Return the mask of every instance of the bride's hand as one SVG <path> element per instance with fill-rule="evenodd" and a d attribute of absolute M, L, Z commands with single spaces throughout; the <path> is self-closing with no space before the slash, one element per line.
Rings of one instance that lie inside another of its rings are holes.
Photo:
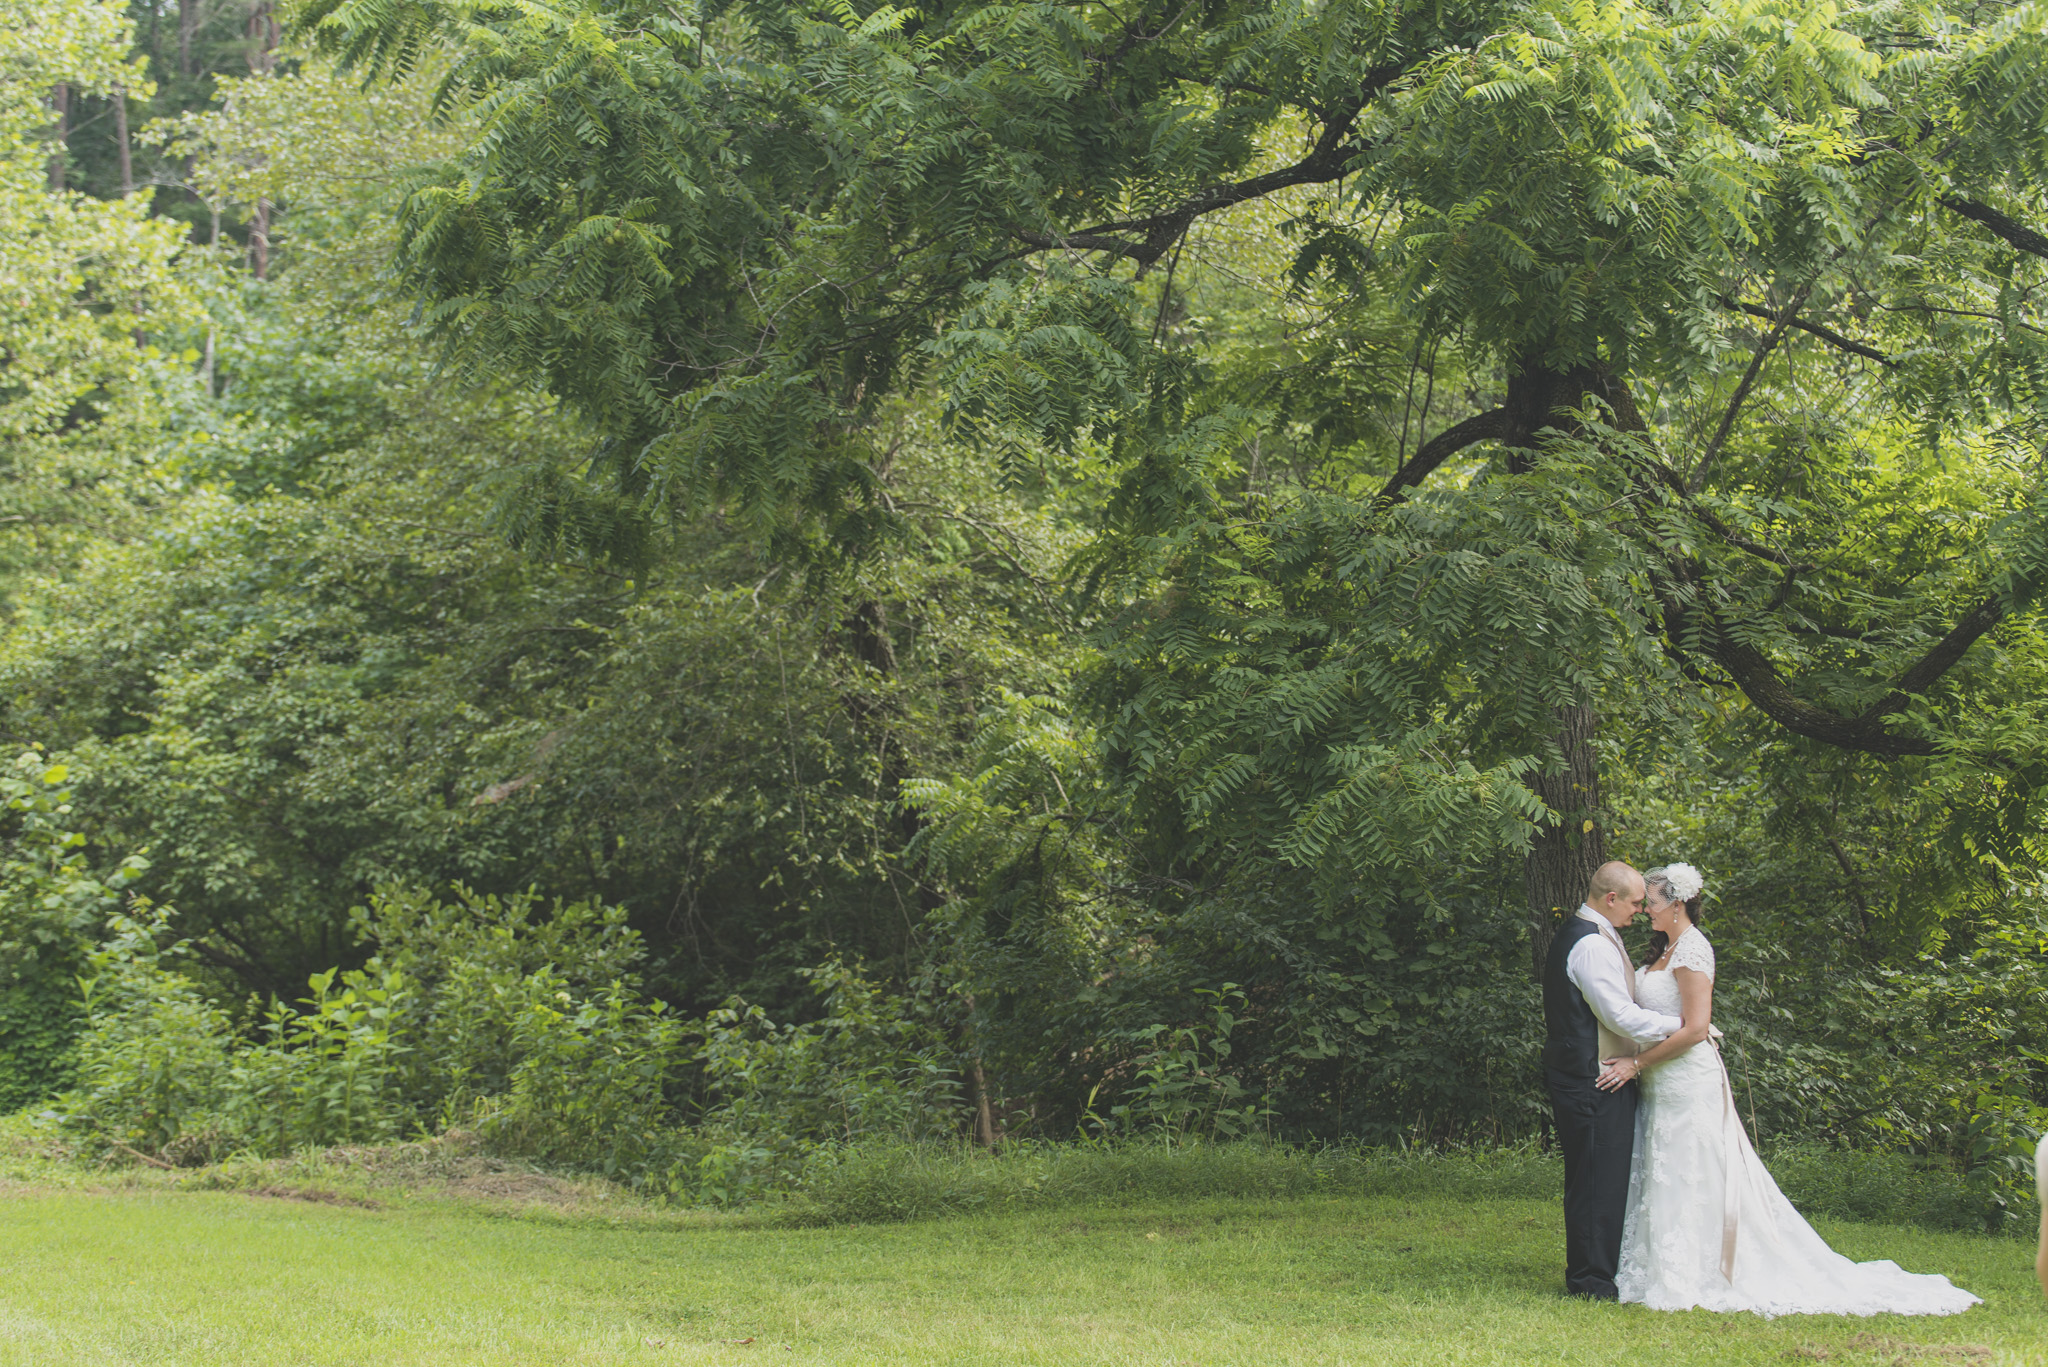
<path fill-rule="evenodd" d="M 1601 1090 L 1612 1091 L 1617 1090 L 1640 1075 L 1640 1065 L 1634 1057 L 1619 1057 L 1602 1061 L 1604 1066 L 1602 1072 L 1596 1077 L 1595 1086 Z"/>

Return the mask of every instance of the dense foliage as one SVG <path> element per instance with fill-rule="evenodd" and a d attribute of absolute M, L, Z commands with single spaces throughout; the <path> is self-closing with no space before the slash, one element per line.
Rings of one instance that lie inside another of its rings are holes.
<path fill-rule="evenodd" d="M 793 1175 L 816 1146 L 865 1138 L 926 1139 L 949 1132 L 957 1102 L 950 1052 L 933 1028 L 838 961 L 805 972 L 825 1008 L 820 1021 L 779 1026 L 738 998 L 699 1021 L 685 1021 L 639 992 L 642 945 L 618 908 L 558 903 L 542 916 L 529 895 L 502 900 L 461 891 L 450 903 L 394 891 L 374 898 L 357 919 L 379 949 L 360 970 L 314 974 L 309 998 L 268 1004 L 252 1029 L 241 1029 L 170 964 L 190 942 L 167 944 L 167 917 L 146 907 L 111 919 L 108 941 L 91 956 L 83 986 L 88 1019 L 63 1117 L 71 1127 L 126 1151 L 185 1161 L 399 1139 L 428 1130 L 474 1129 L 495 1149 L 588 1168 L 663 1195 L 726 1202 Z"/>
<path fill-rule="evenodd" d="M 10 15 L 0 127 L 6 294 L 0 723 L 16 747 L 0 949 L 0 1104 L 78 1086 L 68 1115 L 137 1153 L 182 1156 L 483 1126 L 504 1145 L 723 1200 L 849 1133 L 1276 1135 L 1379 1142 L 1539 1134 L 1531 960 L 1601 858 L 1689 858 L 1708 871 L 1731 1057 L 1758 1133 L 1904 1151 L 1955 1169 L 1993 1207 L 2048 1113 L 2048 687 L 2041 468 L 2048 445 L 2048 13 L 2035 4 L 1088 3 L 312 3 L 155 7 L 40 0 Z M 512 957 L 472 980 L 455 947 L 490 932 Z M 174 909 L 96 929 L 125 891 Z"/>

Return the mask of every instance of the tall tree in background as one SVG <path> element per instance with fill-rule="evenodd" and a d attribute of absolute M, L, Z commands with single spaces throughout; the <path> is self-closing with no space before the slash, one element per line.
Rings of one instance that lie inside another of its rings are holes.
<path fill-rule="evenodd" d="M 100 198 L 112 198 L 149 188 L 156 214 L 184 221 L 200 241 L 214 236 L 214 208 L 191 182 L 191 166 L 182 158 L 164 155 L 150 145 L 138 145 L 134 136 L 153 119 L 172 119 L 216 105 L 218 76 L 270 71 L 276 66 L 277 20 L 269 0 L 180 0 L 179 5 L 132 0 L 125 8 L 132 22 L 133 44 L 146 80 L 112 91 L 71 91 L 65 135 L 64 184 Z M 240 238 L 271 211 L 252 204 L 224 206 L 227 231 Z M 59 175 L 59 164 L 51 162 L 52 177 Z"/>
<path fill-rule="evenodd" d="M 249 74 L 255 76 L 270 75 L 276 66 L 275 48 L 279 35 L 270 0 L 255 0 L 248 17 L 248 52 Z M 268 194 L 259 195 L 252 211 L 249 226 L 249 257 L 251 273 L 259 280 L 267 278 L 269 271 L 272 203 Z"/>
<path fill-rule="evenodd" d="M 53 149 L 48 162 L 48 185 L 53 192 L 60 192 L 65 189 L 68 175 L 68 145 L 70 133 L 70 88 L 68 82 L 58 82 L 53 88 L 51 102 L 54 124 L 52 132 Z"/>
<path fill-rule="evenodd" d="M 149 220 L 143 206 L 99 202 L 66 175 L 68 144 L 49 135 L 75 133 L 64 117 L 86 97 L 104 97 L 124 84 L 147 87 L 129 51 L 130 27 L 115 5 L 8 0 L 4 25 L 7 80 L 0 84 L 0 265 L 11 284 L 0 304 L 0 330 L 8 338 L 0 398 L 0 436 L 10 441 L 9 465 L 16 476 L 34 467 L 44 441 L 89 424 L 147 364 L 132 335 L 140 319 L 189 317 L 190 297 L 172 267 L 176 233 Z M 54 131 L 46 92 L 63 91 Z M 41 514 L 18 508 L 10 521 L 37 522 Z"/>
<path fill-rule="evenodd" d="M 1488 803 L 1533 841 L 1526 878 L 1535 948 L 1602 852 L 1595 709 L 1664 668 L 1671 687 L 1731 688 L 1790 734 L 1856 752 L 1969 764 L 1999 797 L 1958 818 L 1982 845 L 2020 858 L 2043 769 L 2040 719 L 1998 690 L 1979 642 L 2027 640 L 2045 551 L 2038 502 L 2042 377 L 2043 10 L 2037 5 L 1373 3 L 823 5 L 763 4 L 391 7 L 368 0 L 314 0 L 301 21 L 347 63 L 404 70 L 443 41 L 459 49 L 448 89 L 478 98 L 487 135 L 409 202 L 400 267 L 430 326 L 472 364 L 529 372 L 611 434 L 589 462 L 617 491 L 609 515 L 568 519 L 598 552 L 635 520 L 716 504 L 769 535 L 862 544 L 886 519 L 886 470 L 874 421 L 888 395 L 929 387 L 945 394 L 962 435 L 1052 459 L 1092 442 L 1122 466 L 1125 493 L 1106 512 L 1106 578 L 1155 604 L 1126 625 L 1125 767 L 1154 791 L 1177 877 L 1210 878 L 1227 846 L 1390 873 L 1389 856 L 1340 828 L 1365 772 L 1328 758 L 1392 747 L 1408 757 L 1373 780 L 1464 802 L 1472 753 Z M 1219 404 L 1202 376 L 1218 339 L 1168 323 L 1176 264 L 1191 234 L 1266 201 L 1282 208 L 1298 286 L 1328 303 L 1317 337 L 1394 327 L 1416 355 L 1455 359 L 1470 380 L 1412 449 L 1360 437 L 1345 476 L 1317 475 L 1316 537 L 1262 538 L 1270 504 L 1231 526 L 1248 443 L 1326 426 L 1313 394 L 1251 410 Z M 1522 620 L 1420 619 L 1385 586 L 1464 565 L 1546 577 Z M 1953 512 L 1902 513 L 1899 489 L 1938 479 L 1941 450 L 1991 462 Z M 1534 783 L 1541 810 L 1503 797 L 1507 781 Z M 1496 534 L 1523 515 L 1535 544 Z"/>
<path fill-rule="evenodd" d="M 356 956 L 347 910 L 386 879 L 616 898 L 650 939 L 649 981 L 679 1003 L 803 993 L 796 970 L 838 951 L 933 992 L 976 1060 L 990 1131 L 1008 1099 L 1060 1134 L 1142 1070 L 1159 1031 L 1232 1016 L 1234 1076 L 1274 1105 L 1278 1131 L 1375 1137 L 1526 1132 L 1526 965 L 1603 854 L 1689 853 L 1727 887 L 1725 1006 L 1763 1056 L 1863 1084 L 1783 1092 L 1777 1123 L 1963 1133 L 1986 1108 L 1977 1074 L 1917 1091 L 1910 1122 L 1885 1099 L 1927 1032 L 1892 1027 L 1933 999 L 1988 1021 L 2037 1001 L 2048 683 L 2038 604 L 2043 378 L 2038 8 L 1330 4 L 810 6 L 333 8 L 324 38 L 411 77 L 363 85 L 277 37 L 261 0 L 142 5 L 4 0 L 10 35 L 68 34 L 10 57 L 7 115 L 5 461 L 0 477 L 0 731 L 66 753 L 93 855 L 149 847 L 148 895 L 175 905 L 214 986 L 295 996 L 307 973 Z M 1787 1026 L 1762 995 L 1850 981 L 1888 959 L 1839 1014 Z M 62 1000 L 70 967 L 49 960 L 33 1001 Z M 2048 1096 L 2015 1059 L 2005 1100 Z"/>

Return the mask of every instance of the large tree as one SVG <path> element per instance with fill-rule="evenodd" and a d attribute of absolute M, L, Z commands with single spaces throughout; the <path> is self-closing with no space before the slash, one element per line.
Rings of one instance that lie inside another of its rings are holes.
<path fill-rule="evenodd" d="M 887 450 L 874 419 L 893 394 L 942 392 L 961 431 L 1041 470 L 1084 448 L 1122 472 L 1097 568 L 1133 587 L 1111 741 L 1185 875 L 1243 848 L 1369 866 L 1372 841 L 1423 841 L 1479 818 L 1535 831 L 1526 874 L 1534 949 L 1603 851 L 1596 735 L 1599 706 L 1667 670 L 1669 687 L 1732 688 L 1786 732 L 1844 751 L 1972 766 L 1974 841 L 2008 862 L 2035 838 L 2044 735 L 2036 704 L 2002 690 L 1991 650 L 2030 650 L 2045 549 L 2038 502 L 2044 394 L 2044 11 L 2034 3 L 1384 3 L 1368 0 L 883 5 L 311 1 L 299 21 L 365 71 L 407 67 L 452 46 L 448 98 L 473 101 L 482 134 L 409 199 L 399 266 L 426 323 L 472 364 L 530 372 L 608 434 L 581 462 L 597 482 L 537 481 L 549 524 L 594 553 L 637 544 L 643 520 L 716 504 L 787 546 L 869 546 L 890 522 Z M 1300 288 L 1326 304 L 1289 342 L 1314 382 L 1219 391 L 1218 336 L 1179 316 L 1173 275 L 1194 235 L 1276 206 Z M 1245 450 L 1265 439 L 1345 452 L 1279 504 L 1247 493 Z M 1331 383 L 1387 336 L 1411 361 L 1409 386 Z M 1345 420 L 1353 406 L 1414 405 L 1414 376 L 1429 377 L 1417 429 Z M 1360 837 L 1365 790 L 1428 797 Z"/>

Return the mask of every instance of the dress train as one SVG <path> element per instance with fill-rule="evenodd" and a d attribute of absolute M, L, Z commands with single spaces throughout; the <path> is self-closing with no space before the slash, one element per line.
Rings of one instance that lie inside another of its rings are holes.
<path fill-rule="evenodd" d="M 1754 1151 L 1735 1107 L 1724 1064 L 1714 1043 L 1706 1041 L 1644 1072 L 1618 1282 L 1621 1300 L 1663 1310 L 1748 1311 L 1767 1317 L 1791 1314 L 1955 1315 L 1981 1300 L 1937 1274 L 1911 1274 L 1887 1259 L 1859 1264 L 1832 1250 L 1784 1196 Z M 1639 974 L 1638 991 L 1644 1007 L 1680 1015 L 1677 981 L 1670 968 Z M 1688 929 L 1673 950 L 1671 964 L 1713 974 L 1713 950 L 1698 929 Z"/>

